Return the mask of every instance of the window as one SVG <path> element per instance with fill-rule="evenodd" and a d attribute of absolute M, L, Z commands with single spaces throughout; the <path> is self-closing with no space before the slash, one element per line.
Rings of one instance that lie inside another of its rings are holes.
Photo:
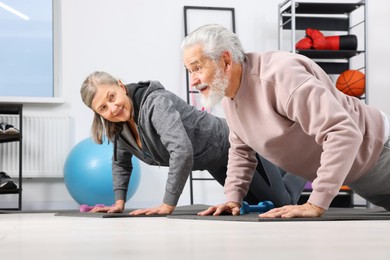
<path fill-rule="evenodd" d="M 53 0 L 0 0 L 0 100 L 6 97 L 33 97 L 48 98 L 57 96 L 55 92 L 54 50 L 54 43 Z"/>

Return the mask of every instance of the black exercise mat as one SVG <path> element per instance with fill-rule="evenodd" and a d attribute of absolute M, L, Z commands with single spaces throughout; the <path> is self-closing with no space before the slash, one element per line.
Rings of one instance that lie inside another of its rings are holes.
<path fill-rule="evenodd" d="M 286 221 L 341 221 L 364 220 L 390 220 L 390 212 L 382 209 L 367 209 L 345 208 L 330 208 L 322 217 L 316 218 L 259 218 L 257 213 L 251 213 L 242 215 L 234 216 L 230 215 L 210 216 L 199 216 L 195 214 L 182 215 L 171 215 L 167 216 L 168 218 L 181 219 L 208 220 L 233 221 L 255 222 Z"/>
<path fill-rule="evenodd" d="M 197 213 L 206 209 L 210 206 L 196 203 L 196 205 L 178 206 L 171 215 L 147 215 L 132 216 L 127 214 L 133 210 L 127 210 L 123 213 L 90 213 L 70 211 L 57 212 L 55 216 L 85 217 L 94 218 L 118 218 L 141 217 L 166 217 L 176 219 L 212 220 L 227 221 L 261 222 L 280 221 L 341 221 L 364 220 L 390 220 L 390 212 L 382 209 L 370 209 L 348 208 L 330 208 L 321 218 L 259 218 L 257 213 L 252 213 L 236 216 L 229 215 L 211 216 L 198 216 Z"/>
<path fill-rule="evenodd" d="M 104 213 L 98 212 L 94 213 L 86 212 L 78 212 L 70 211 L 68 212 L 59 212 L 54 215 L 57 216 L 74 217 L 78 217 L 97 218 L 120 218 L 139 217 L 164 217 L 167 215 L 145 215 L 133 216 L 128 214 L 128 212 L 118 213 Z"/>
<path fill-rule="evenodd" d="M 134 217 L 165 217 L 168 215 L 139 215 L 135 216 L 129 215 L 129 211 L 130 212 L 136 209 L 127 209 L 125 212 L 121 213 L 92 213 L 86 212 L 66 211 L 58 212 L 54 215 L 57 216 L 78 217 L 101 218 L 122 218 L 127 217 L 125 218 Z M 177 216 L 178 215 L 187 215 L 185 216 L 195 215 L 199 212 L 204 210 L 208 208 L 210 206 L 201 204 L 195 204 L 197 205 L 180 206 L 176 207 L 176 208 L 172 214 L 173 215 Z"/>

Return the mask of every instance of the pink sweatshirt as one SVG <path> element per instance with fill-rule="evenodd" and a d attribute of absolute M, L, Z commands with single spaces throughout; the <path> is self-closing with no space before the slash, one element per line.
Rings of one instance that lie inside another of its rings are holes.
<path fill-rule="evenodd" d="M 347 185 L 362 176 L 375 165 L 383 148 L 384 138 L 384 122 L 380 111 L 365 104 L 357 98 L 345 95 L 338 90 L 325 72 L 313 61 L 303 56 L 285 52 L 269 52 L 267 53 L 248 53 L 244 64 L 240 87 L 233 100 L 224 97 L 223 106 L 230 131 L 229 139 L 231 144 L 225 190 L 227 201 L 235 201 L 240 203 L 246 194 L 257 162 L 255 156 L 256 152 L 283 169 L 313 182 L 313 190 L 308 201 L 327 210 L 342 185 Z"/>

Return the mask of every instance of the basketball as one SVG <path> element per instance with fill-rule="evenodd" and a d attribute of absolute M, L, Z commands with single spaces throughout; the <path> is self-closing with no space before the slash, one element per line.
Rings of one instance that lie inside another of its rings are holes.
<path fill-rule="evenodd" d="M 365 93 L 365 75 L 361 72 L 357 70 L 347 70 L 342 73 L 341 73 L 337 79 L 336 84 L 337 89 L 346 94 L 352 96 L 359 97 Z"/>

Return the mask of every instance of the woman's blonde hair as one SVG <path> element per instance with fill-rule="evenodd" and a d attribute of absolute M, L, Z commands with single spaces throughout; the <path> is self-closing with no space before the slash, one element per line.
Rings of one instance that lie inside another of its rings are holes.
<path fill-rule="evenodd" d="M 92 106 L 92 102 L 96 94 L 98 87 L 102 85 L 115 85 L 119 86 L 118 80 L 109 74 L 105 72 L 99 71 L 95 71 L 86 78 L 82 84 L 80 92 L 83 103 L 94 111 L 94 118 L 92 124 L 91 131 L 91 135 L 94 141 L 99 144 L 103 144 L 103 137 L 104 133 L 107 136 L 108 140 L 112 140 L 114 136 L 122 130 L 123 126 L 123 122 L 112 122 L 105 119 L 95 111 L 93 110 Z"/>

